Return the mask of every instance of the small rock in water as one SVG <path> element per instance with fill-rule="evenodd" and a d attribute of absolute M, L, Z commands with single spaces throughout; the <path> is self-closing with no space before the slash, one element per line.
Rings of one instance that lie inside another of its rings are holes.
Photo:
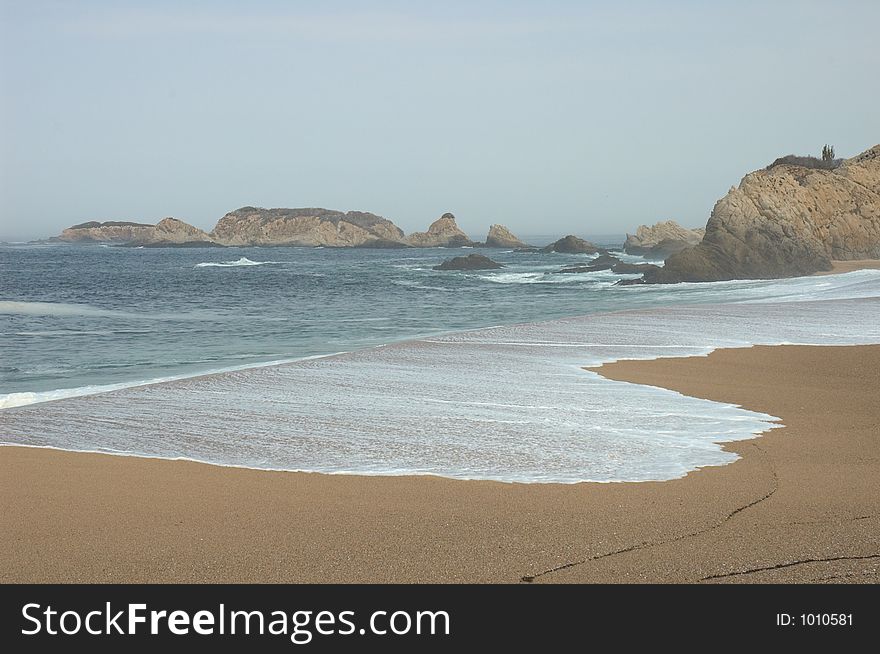
<path fill-rule="evenodd" d="M 647 263 L 636 263 L 638 264 L 624 262 L 620 262 L 611 267 L 612 272 L 619 274 L 640 274 L 650 270 L 658 269 L 659 266 Z"/>
<path fill-rule="evenodd" d="M 471 254 L 466 256 L 461 256 L 446 260 L 441 264 L 433 267 L 434 270 L 471 270 L 494 269 L 502 268 L 504 266 L 481 254 Z"/>
<path fill-rule="evenodd" d="M 541 251 L 547 253 L 554 252 L 574 254 L 587 254 L 604 253 L 603 249 L 590 242 L 572 235 L 568 235 L 545 247 Z"/>
<path fill-rule="evenodd" d="M 582 264 L 567 266 L 557 272 L 559 273 L 583 273 L 608 270 L 621 263 L 619 259 L 609 254 L 603 254 L 586 264 Z"/>

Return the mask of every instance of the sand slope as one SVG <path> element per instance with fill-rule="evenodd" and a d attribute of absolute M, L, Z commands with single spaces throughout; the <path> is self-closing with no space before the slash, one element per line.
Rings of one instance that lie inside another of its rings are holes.
<path fill-rule="evenodd" d="M 532 485 L 458 481 L 424 477 L 379 478 L 256 471 L 189 463 L 11 447 L 0 448 L 0 582 L 134 582 L 185 581 L 246 582 L 520 582 L 524 576 L 539 582 L 876 582 L 880 564 L 880 411 L 876 398 L 880 372 L 880 347 L 784 347 L 718 351 L 709 357 L 610 364 L 600 370 L 609 377 L 657 385 L 781 416 L 787 426 L 760 438 L 729 445 L 744 458 L 728 466 L 704 469 L 674 481 L 618 484 Z"/>

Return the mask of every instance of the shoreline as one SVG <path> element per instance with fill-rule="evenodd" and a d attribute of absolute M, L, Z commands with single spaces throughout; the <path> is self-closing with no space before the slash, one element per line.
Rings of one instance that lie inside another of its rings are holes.
<path fill-rule="evenodd" d="M 310 360 L 328 358 L 374 349 L 387 347 L 409 342 L 420 341 L 449 334 L 476 332 L 502 327 L 540 323 L 546 320 L 538 320 L 447 330 L 441 330 L 420 335 L 394 338 L 384 342 L 352 349 L 238 364 L 192 372 L 176 373 L 138 380 L 109 383 L 96 383 L 73 387 L 64 387 L 46 390 L 11 391 L 0 394 L 0 410 L 33 405 L 63 399 L 92 396 L 115 391 L 212 377 L 233 372 L 293 364 Z M 804 277 L 836 275 L 865 270 L 880 270 L 880 259 L 872 260 L 832 261 L 833 269 L 829 271 L 820 271 Z M 609 309 L 599 313 L 623 313 L 645 311 L 644 307 L 639 306 L 620 309 Z M 584 317 L 580 314 L 546 319 L 550 321 L 574 319 Z M 747 280 L 728 280 L 733 281 L 751 281 Z M 800 279 L 796 277 L 782 279 Z M 35 400 L 31 397 L 41 397 Z"/>
<path fill-rule="evenodd" d="M 595 369 L 608 378 L 653 385 L 780 416 L 785 427 L 723 446 L 742 458 L 728 465 L 702 468 L 670 481 L 561 484 L 516 484 L 423 476 L 379 477 L 262 471 L 189 462 L 8 446 L 0 448 L 0 487 L 6 506 L 0 517 L 0 581 L 135 582 L 518 582 L 525 578 L 536 582 L 875 581 L 880 567 L 880 500 L 873 481 L 880 477 L 880 443 L 875 432 L 878 417 L 871 385 L 880 366 L 880 346 L 763 346 L 714 352 L 707 357 L 616 362 Z"/>
<path fill-rule="evenodd" d="M 840 260 L 832 260 L 832 269 L 827 271 L 821 271 L 814 273 L 814 276 L 823 276 L 846 273 L 861 270 L 875 270 L 880 269 L 880 259 L 865 259 L 861 260 L 850 260 L 846 261 Z"/>

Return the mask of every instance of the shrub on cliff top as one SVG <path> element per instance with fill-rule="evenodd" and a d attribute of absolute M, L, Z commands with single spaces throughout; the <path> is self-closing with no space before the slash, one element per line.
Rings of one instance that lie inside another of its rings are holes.
<path fill-rule="evenodd" d="M 810 156 L 804 156 L 788 155 L 777 159 L 766 168 L 768 169 L 785 164 L 799 166 L 810 169 L 818 169 L 831 170 L 836 168 L 842 163 L 843 159 L 821 159 Z M 833 148 L 831 153 L 833 157 Z"/>

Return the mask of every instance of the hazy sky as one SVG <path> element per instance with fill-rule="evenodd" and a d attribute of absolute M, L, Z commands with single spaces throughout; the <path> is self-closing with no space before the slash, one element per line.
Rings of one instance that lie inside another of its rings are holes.
<path fill-rule="evenodd" d="M 369 210 L 392 219 L 407 232 L 424 228 L 444 211 L 454 212 L 465 231 L 480 236 L 492 222 L 503 222 L 518 233 L 621 233 L 641 223 L 673 218 L 688 226 L 703 225 L 716 199 L 746 173 L 788 153 L 818 153 L 824 142 L 835 144 L 839 156 L 850 156 L 880 141 L 880 2 L 578 2 L 164 2 L 2 0 L 0 140 L 0 239 L 44 238 L 80 221 L 123 219 L 153 222 L 169 214 L 208 229 L 226 212 L 245 205 Z"/>

